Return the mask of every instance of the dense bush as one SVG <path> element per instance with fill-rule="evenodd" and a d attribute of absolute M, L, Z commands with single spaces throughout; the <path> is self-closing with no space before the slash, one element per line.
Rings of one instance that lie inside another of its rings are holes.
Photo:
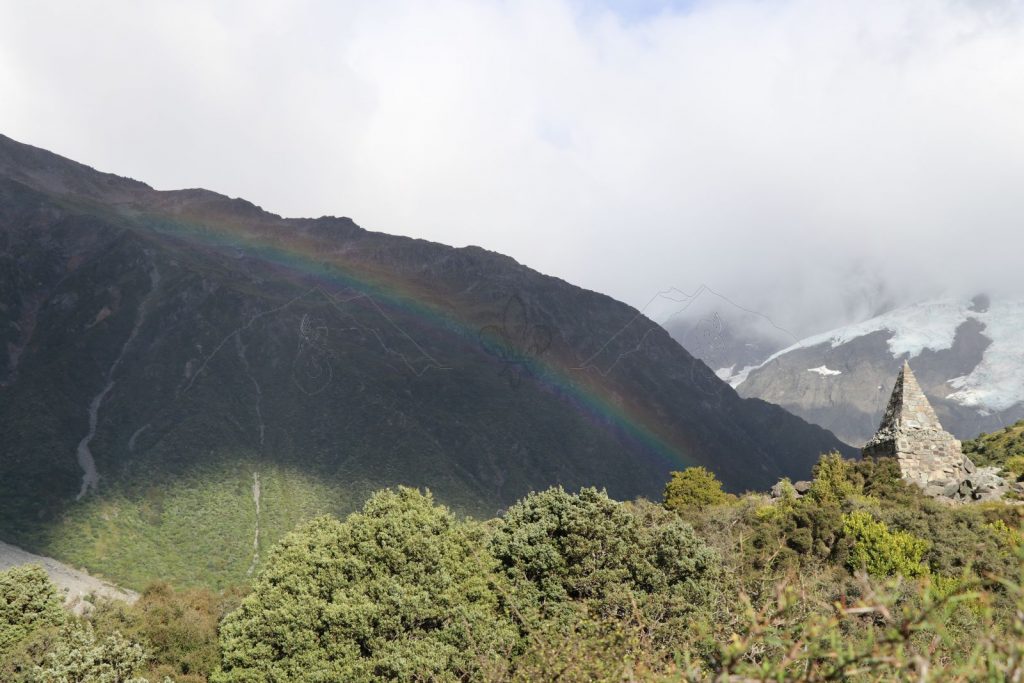
<path fill-rule="evenodd" d="M 352 514 L 343 522 L 324 516 L 304 525 L 281 540 L 242 606 L 226 618 L 221 629 L 222 672 L 214 676 L 215 681 L 297 680 L 308 681 L 431 680 L 452 681 L 489 676 L 504 669 L 517 640 L 514 626 L 502 614 L 494 559 L 487 553 L 484 532 L 478 524 L 461 523 L 447 510 L 416 490 L 401 488 L 376 493 L 359 513 Z"/>
<path fill-rule="evenodd" d="M 1004 464 L 1004 470 L 1018 478 L 1024 477 L 1024 455 L 1014 455 L 1007 458 Z"/>
<path fill-rule="evenodd" d="M 976 438 L 963 443 L 963 450 L 978 466 L 1005 466 L 1010 458 L 1017 456 L 1024 456 L 1024 419 L 1012 425 L 1007 426 L 1003 429 L 990 433 L 980 435 Z"/>
<path fill-rule="evenodd" d="M 685 511 L 689 509 L 701 509 L 726 502 L 730 498 L 722 489 L 722 484 L 712 472 L 703 467 L 690 467 L 683 471 L 672 471 L 664 492 L 664 504 L 666 508 L 676 511 Z"/>
<path fill-rule="evenodd" d="M 929 545 L 927 541 L 904 531 L 892 531 L 882 522 L 876 521 L 867 511 L 859 510 L 844 516 L 843 532 L 853 542 L 847 562 L 852 570 L 866 570 L 870 575 L 880 577 L 899 575 L 914 577 L 923 574 L 927 568 L 922 562 L 922 558 Z"/>
<path fill-rule="evenodd" d="M 141 670 L 147 659 L 147 655 L 141 645 L 124 637 L 117 631 L 101 637 L 96 634 L 90 623 L 67 625 L 54 643 L 54 647 L 44 655 L 44 664 L 36 667 L 28 677 L 28 681 L 100 683 L 148 683 L 146 679 L 135 675 Z"/>
<path fill-rule="evenodd" d="M 621 600 L 626 590 L 633 600 L 643 594 L 675 592 L 695 598 L 711 591 L 719 559 L 679 517 L 645 502 L 628 505 L 611 500 L 605 493 L 586 487 L 576 495 L 554 487 L 544 492 L 532 494 L 510 508 L 500 523 L 491 543 L 491 550 L 517 589 L 535 591 L 537 601 L 547 605 L 581 599 L 592 599 L 602 603 Z"/>
<path fill-rule="evenodd" d="M 569 676 L 571 680 L 598 680 L 597 671 L 612 670 L 639 651 L 663 651 L 687 638 L 689 623 L 708 607 L 718 592 L 720 560 L 716 552 L 694 534 L 692 527 L 673 513 L 645 500 L 626 505 L 609 499 L 605 493 L 588 487 L 575 494 L 555 488 L 532 494 L 510 508 L 497 527 L 490 546 L 511 586 L 510 610 L 524 637 L 523 654 L 513 662 L 518 680 L 545 680 Z"/>
<path fill-rule="evenodd" d="M 44 570 L 39 565 L 27 565 L 0 572 L 0 661 L 4 660 L 16 646 L 35 631 L 62 624 L 65 618 L 60 597 Z"/>
<path fill-rule="evenodd" d="M 102 603 L 90 617 L 97 630 L 106 633 L 117 631 L 134 640 L 145 644 L 149 654 L 145 673 L 151 680 L 160 681 L 166 676 L 172 677 L 176 683 L 202 683 L 218 666 L 220 659 L 217 629 L 220 621 L 226 614 L 237 607 L 241 599 L 238 591 L 215 592 L 205 589 L 176 590 L 165 583 L 156 583 L 147 588 L 136 603 L 129 605 L 118 602 Z"/>
<path fill-rule="evenodd" d="M 814 501 L 823 506 L 835 506 L 840 504 L 858 491 L 859 487 L 851 480 L 854 474 L 854 468 L 852 463 L 843 459 L 839 453 L 833 452 L 822 456 L 813 469 L 813 480 L 809 494 Z"/>
<path fill-rule="evenodd" d="M 147 683 L 147 679 L 138 677 L 148 658 L 143 645 L 113 629 L 97 634 L 91 622 L 81 620 L 63 611 L 58 591 L 42 568 L 35 564 L 0 572 L 0 634 L 5 646 L 0 652 L 0 680 L 9 683 Z"/>

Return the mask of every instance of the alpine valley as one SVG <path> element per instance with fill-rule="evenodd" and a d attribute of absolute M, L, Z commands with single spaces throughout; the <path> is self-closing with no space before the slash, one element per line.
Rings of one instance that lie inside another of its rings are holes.
<path fill-rule="evenodd" d="M 347 218 L 287 219 L 207 190 L 157 191 L 140 182 L 111 175 L 0 136 L 0 362 L 0 538 L 140 589 L 155 576 L 183 585 L 228 585 L 254 573 L 271 544 L 302 520 L 323 512 L 342 514 L 358 508 L 372 491 L 398 483 L 425 488 L 459 512 L 488 517 L 533 489 L 597 485 L 616 498 L 659 497 L 669 472 L 694 464 L 709 467 L 733 490 L 768 487 L 782 477 L 805 478 L 823 451 L 855 452 L 829 432 L 760 399 L 741 397 L 657 325 L 626 304 L 539 273 L 503 255 L 475 247 L 460 248 L 366 231 Z"/>

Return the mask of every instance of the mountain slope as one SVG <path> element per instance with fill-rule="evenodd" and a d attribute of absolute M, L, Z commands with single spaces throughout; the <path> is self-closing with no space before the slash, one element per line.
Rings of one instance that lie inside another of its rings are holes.
<path fill-rule="evenodd" d="M 963 450 L 975 464 L 982 466 L 1003 466 L 1012 457 L 1024 456 L 1024 419 L 1012 425 L 1008 425 L 1003 429 L 993 433 L 984 433 L 973 439 L 963 443 Z"/>
<path fill-rule="evenodd" d="M 286 219 L 206 190 L 156 191 L 141 183 L 96 171 L 41 150 L 0 137 L 0 340 L 7 349 L 0 366 L 0 535 L 139 584 L 150 567 L 185 582 L 244 577 L 268 542 L 299 519 L 321 511 L 351 510 L 373 489 L 398 483 L 430 487 L 444 501 L 464 511 L 489 514 L 532 489 L 553 485 L 604 485 L 614 497 L 657 496 L 670 470 L 693 464 L 710 466 L 733 489 L 767 486 L 781 476 L 805 476 L 820 452 L 844 446 L 832 435 L 760 400 L 744 400 L 653 323 L 622 303 L 531 270 L 500 254 L 369 232 L 345 218 Z"/>
<path fill-rule="evenodd" d="M 849 443 L 862 444 L 874 433 L 901 362 L 908 358 L 926 394 L 934 406 L 944 427 L 962 440 L 986 431 L 994 431 L 1024 416 L 1024 301 L 977 298 L 971 301 L 951 300 L 932 301 L 901 308 L 863 322 L 808 338 L 777 353 L 756 368 L 747 368 L 730 379 L 741 395 L 766 399 L 829 429 Z"/>

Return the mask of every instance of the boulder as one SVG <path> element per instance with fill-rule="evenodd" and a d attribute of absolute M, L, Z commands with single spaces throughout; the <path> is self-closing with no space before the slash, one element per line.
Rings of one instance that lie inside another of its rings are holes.
<path fill-rule="evenodd" d="M 953 481 L 944 485 L 941 489 L 939 495 L 951 499 L 956 497 L 959 492 L 960 482 Z"/>

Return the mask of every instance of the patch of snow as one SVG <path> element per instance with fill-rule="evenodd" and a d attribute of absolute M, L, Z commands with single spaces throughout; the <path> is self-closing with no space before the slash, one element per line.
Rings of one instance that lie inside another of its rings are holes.
<path fill-rule="evenodd" d="M 721 368 L 715 371 L 715 375 L 720 379 L 727 382 L 729 378 L 733 376 L 735 365 L 732 366 Z"/>
<path fill-rule="evenodd" d="M 762 366 L 747 366 L 741 370 L 727 380 L 726 380 L 733 389 L 745 382 L 749 375 Z"/>
<path fill-rule="evenodd" d="M 994 301 L 984 313 L 972 312 L 970 315 L 986 325 L 981 334 L 993 341 L 985 351 L 981 362 L 966 376 L 950 380 L 950 384 L 958 390 L 948 397 L 964 406 L 975 408 L 983 414 L 1002 411 L 1024 401 L 1024 301 Z"/>
<path fill-rule="evenodd" d="M 719 376 L 722 379 L 735 389 L 746 380 L 750 372 L 759 367 L 759 365 L 754 365 L 750 366 L 745 366 L 737 372 L 725 377 Z M 736 369 L 734 365 L 732 369 Z"/>
<path fill-rule="evenodd" d="M 830 376 L 839 375 L 843 373 L 837 370 L 833 370 L 829 369 L 825 364 L 816 368 L 811 368 L 807 370 L 810 372 L 816 373 L 823 376 Z"/>
<path fill-rule="evenodd" d="M 888 342 L 889 349 L 895 359 L 906 353 L 911 359 L 927 349 L 937 351 L 946 350 L 952 347 L 957 329 L 968 317 L 976 317 L 980 320 L 983 315 L 969 310 L 971 302 L 950 299 L 919 304 L 895 310 L 860 323 L 836 329 L 804 339 L 770 356 L 761 366 L 789 352 L 828 343 L 834 348 L 858 338 L 880 331 L 889 331 L 894 333 Z"/>

